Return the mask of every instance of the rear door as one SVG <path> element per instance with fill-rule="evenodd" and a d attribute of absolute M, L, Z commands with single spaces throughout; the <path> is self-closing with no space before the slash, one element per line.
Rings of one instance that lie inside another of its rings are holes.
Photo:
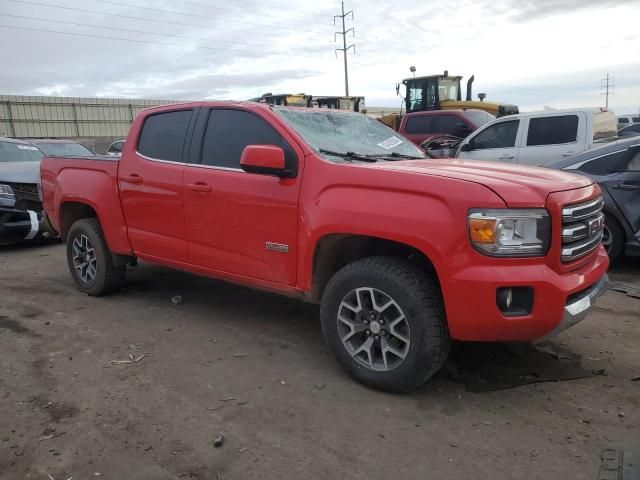
<path fill-rule="evenodd" d="M 129 240 L 135 253 L 182 262 L 187 262 L 187 243 L 183 205 L 182 178 L 185 167 L 186 145 L 193 127 L 194 109 L 182 109 L 151 114 L 144 120 L 139 137 L 133 141 L 136 145 L 125 144 L 125 150 L 118 167 L 118 181 L 121 202 L 127 226 Z"/>
<path fill-rule="evenodd" d="M 587 140 L 586 136 L 587 132 L 586 115 L 582 112 L 568 114 L 551 114 L 542 116 L 530 117 L 524 120 L 523 130 L 526 134 L 522 135 L 521 146 L 518 157 L 518 163 L 528 165 L 544 165 L 580 153 L 586 149 Z"/>
<path fill-rule="evenodd" d="M 520 119 L 513 119 L 511 120 L 505 120 L 493 123 L 473 134 L 461 143 L 457 156 L 460 158 L 478 160 L 487 160 L 514 163 L 518 162 L 518 150 L 517 146 L 521 136 Z"/>
<path fill-rule="evenodd" d="M 201 109 L 195 132 L 191 156 L 192 163 L 185 168 L 184 179 L 185 213 L 189 246 L 189 263 L 222 272 L 294 286 L 296 280 L 298 205 L 302 165 L 297 163 L 303 158 L 301 149 L 284 130 L 278 131 L 263 117 L 254 111 L 225 108 Z M 277 145 L 284 150 L 288 169 L 298 172 L 295 178 L 282 178 L 245 172 L 240 167 L 240 157 L 246 145 Z"/>

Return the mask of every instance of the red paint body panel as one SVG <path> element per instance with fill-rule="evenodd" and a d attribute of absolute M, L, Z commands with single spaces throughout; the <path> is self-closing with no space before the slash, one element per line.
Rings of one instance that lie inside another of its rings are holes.
<path fill-rule="evenodd" d="M 525 341 L 537 339 L 555 328 L 561 319 L 568 296 L 589 287 L 604 275 L 609 262 L 602 247 L 569 265 L 560 262 L 561 207 L 565 205 L 582 202 L 599 195 L 599 189 L 590 179 L 553 170 L 486 162 L 472 162 L 453 159 L 339 164 L 324 160 L 264 104 L 210 102 L 185 106 L 213 108 L 220 107 L 251 111 L 268 121 L 290 144 L 298 158 L 297 178 L 282 178 L 196 164 L 158 162 L 136 154 L 137 138 L 145 117 L 151 113 L 174 110 L 176 106 L 157 107 L 141 113 L 134 122 L 120 162 L 46 157 L 42 163 L 42 182 L 45 210 L 56 226 L 60 226 L 60 209 L 64 201 L 84 202 L 96 210 L 111 250 L 160 264 L 286 294 L 304 296 L 312 291 L 314 255 L 319 242 L 327 235 L 346 234 L 382 238 L 412 246 L 431 259 L 441 285 L 450 332 L 454 339 L 483 341 Z M 467 236 L 467 216 L 469 208 L 547 208 L 552 220 L 552 241 L 546 258 L 490 258 L 472 249 Z M 505 286 L 529 286 L 534 288 L 534 308 L 529 316 L 506 319 L 496 307 L 496 289 Z"/>

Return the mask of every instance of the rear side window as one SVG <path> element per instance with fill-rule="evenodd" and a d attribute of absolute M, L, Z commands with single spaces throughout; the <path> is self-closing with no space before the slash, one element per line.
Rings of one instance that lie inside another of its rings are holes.
<path fill-rule="evenodd" d="M 640 117 L 632 117 L 633 124 L 634 123 L 640 123 Z"/>
<path fill-rule="evenodd" d="M 577 139 L 577 133 L 579 120 L 577 115 L 565 115 L 563 116 L 557 116 L 534 118 L 530 118 L 527 140 L 527 146 L 554 145 L 559 144 L 574 143 Z"/>
<path fill-rule="evenodd" d="M 577 169 L 583 172 L 594 175 L 607 175 L 617 171 L 626 170 L 631 156 L 629 150 L 625 150 L 616 152 L 597 158 L 582 165 Z"/>
<path fill-rule="evenodd" d="M 283 149 L 285 154 L 285 164 L 287 169 L 295 173 L 297 169 L 296 155 L 291 147 L 287 142 L 272 126 L 259 116 L 245 111 L 235 110 L 213 109 L 210 113 L 205 135 L 203 140 L 201 164 L 229 168 L 239 169 L 241 156 L 245 147 L 249 145 L 274 145 Z"/>
<path fill-rule="evenodd" d="M 499 148 L 510 148 L 515 146 L 515 143 L 519 124 L 519 120 L 513 120 L 497 123 L 488 127 L 472 139 L 472 146 L 473 150 Z"/>
<path fill-rule="evenodd" d="M 187 132 L 192 113 L 192 110 L 183 110 L 156 114 L 146 118 L 138 143 L 138 152 L 147 157 L 155 159 L 178 162 L 182 162 L 183 151 Z"/>
<path fill-rule="evenodd" d="M 618 118 L 618 123 L 623 124 L 627 124 L 629 123 L 629 119 L 627 118 Z"/>
<path fill-rule="evenodd" d="M 124 145 L 124 142 L 114 142 L 109 149 L 109 152 L 116 153 L 121 153 L 123 149 Z"/>
<path fill-rule="evenodd" d="M 421 116 L 410 117 L 407 121 L 406 126 L 406 133 L 409 134 L 435 133 L 434 124 L 434 117 L 432 116 L 423 115 Z"/>

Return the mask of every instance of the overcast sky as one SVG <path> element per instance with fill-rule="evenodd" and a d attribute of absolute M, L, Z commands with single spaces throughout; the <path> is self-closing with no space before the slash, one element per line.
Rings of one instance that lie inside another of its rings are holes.
<path fill-rule="evenodd" d="M 0 94 L 165 98 L 174 99 L 246 99 L 267 92 L 303 92 L 318 95 L 340 95 L 345 92 L 341 52 L 336 59 L 332 15 L 338 13 L 339 3 L 299 0 L 294 3 L 281 0 L 230 1 L 214 0 L 0 0 Z M 395 93 L 395 83 L 410 75 L 409 65 L 415 65 L 419 76 L 445 71 L 466 77 L 475 74 L 474 94 L 485 91 L 489 98 L 519 105 L 521 110 L 605 105 L 599 84 L 608 71 L 615 77 L 615 91 L 609 106 L 619 114 L 640 112 L 640 0 L 622 0 L 349 0 L 344 7 L 354 10 L 354 19 L 347 18 L 347 27 L 355 27 L 356 38 L 348 36 L 348 43 L 356 43 L 356 55 L 349 54 L 350 94 L 366 96 L 368 106 L 397 106 L 401 102 Z"/>

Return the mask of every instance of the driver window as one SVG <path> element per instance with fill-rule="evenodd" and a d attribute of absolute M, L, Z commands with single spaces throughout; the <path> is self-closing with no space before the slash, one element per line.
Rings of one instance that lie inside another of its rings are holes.
<path fill-rule="evenodd" d="M 236 169 L 240 169 L 240 159 L 244 148 L 248 145 L 276 145 L 284 150 L 286 168 L 293 172 L 297 170 L 296 156 L 292 148 L 278 132 L 262 118 L 252 113 L 240 110 L 212 109 L 209 118 L 203 141 L 201 163 L 205 165 Z"/>
<path fill-rule="evenodd" d="M 510 148 L 515 147 L 515 143 L 519 124 L 519 120 L 514 120 L 497 123 L 491 126 L 474 137 L 472 141 L 472 146 L 473 150 L 500 148 Z"/>

